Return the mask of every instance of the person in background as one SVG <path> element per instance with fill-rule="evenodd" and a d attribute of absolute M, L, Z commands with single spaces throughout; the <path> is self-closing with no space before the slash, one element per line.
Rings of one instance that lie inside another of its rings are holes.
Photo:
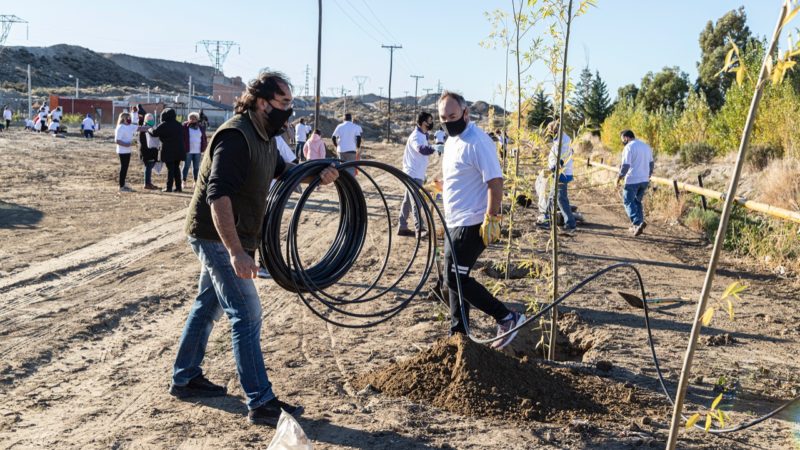
<path fill-rule="evenodd" d="M 321 132 L 319 129 L 315 129 L 305 144 L 303 149 L 303 153 L 305 160 L 326 159 L 326 149 L 325 144 L 321 136 Z"/>
<path fill-rule="evenodd" d="M 137 107 L 137 112 L 138 116 L 133 116 L 133 121 L 141 126 L 144 122 L 144 118 L 147 113 L 145 109 L 142 104 L 138 104 Z"/>
<path fill-rule="evenodd" d="M 51 121 L 48 127 L 48 131 L 54 135 L 52 136 L 57 136 L 61 130 L 60 129 L 60 122 L 57 120 L 51 120 Z"/>
<path fill-rule="evenodd" d="M 140 159 L 144 166 L 144 189 L 149 190 L 157 190 L 161 188 L 152 184 L 152 170 L 158 159 L 159 148 L 158 147 L 159 142 L 157 138 L 153 137 L 146 131 L 143 130 L 139 132 L 139 139 Z M 148 130 L 155 126 L 155 120 L 153 115 L 148 113 L 143 118 L 143 126 Z"/>
<path fill-rule="evenodd" d="M 129 112 L 124 112 L 119 115 L 115 135 L 116 151 L 119 157 L 120 162 L 119 179 L 119 192 L 130 192 L 133 190 L 125 183 L 131 156 L 131 148 L 133 144 L 135 132 L 140 131 L 139 126 L 133 123 Z"/>
<path fill-rule="evenodd" d="M 161 160 L 167 167 L 167 182 L 163 192 L 173 192 L 174 185 L 174 192 L 182 192 L 180 162 L 184 160 L 185 154 L 184 133 L 182 125 L 177 120 L 177 115 L 174 109 L 170 108 L 166 108 L 161 113 L 161 123 L 148 132 L 153 136 L 159 138 L 161 142 Z"/>
<path fill-rule="evenodd" d="M 96 125 L 92 117 L 91 113 L 87 113 L 86 117 L 84 119 L 81 124 L 81 129 L 85 138 L 89 139 L 94 137 L 94 132 L 96 128 Z"/>
<path fill-rule="evenodd" d="M 312 128 L 306 124 L 304 118 L 301 118 L 299 122 L 295 127 L 295 136 L 296 146 L 295 150 L 296 154 L 296 158 L 299 160 L 303 160 L 303 149 L 307 139 L 308 135 Z"/>
<path fill-rule="evenodd" d="M 41 107 L 38 114 L 37 131 L 40 132 L 47 132 L 48 130 L 47 124 L 48 110 L 49 110 L 46 105 Z"/>
<path fill-rule="evenodd" d="M 500 237 L 500 217 L 503 192 L 503 177 L 495 145 L 483 130 L 469 120 L 469 110 L 464 96 L 444 90 L 437 103 L 440 121 L 448 135 L 442 159 L 442 192 L 448 231 L 452 239 L 445 240 L 445 270 L 449 296 L 451 323 L 450 334 L 465 334 L 471 305 L 492 317 L 498 325 L 497 336 L 508 335 L 491 343 L 492 348 L 500 349 L 509 344 L 518 333 L 510 331 L 525 321 L 524 314 L 511 311 L 482 285 L 469 274 L 483 250 Z M 461 313 L 462 306 L 458 293 L 459 282 L 464 298 L 464 318 Z"/>
<path fill-rule="evenodd" d="M 203 129 L 208 130 L 209 124 L 209 120 L 207 116 L 204 112 L 202 108 L 199 111 L 199 121 L 200 125 Z"/>
<path fill-rule="evenodd" d="M 26 131 L 34 131 L 35 126 L 35 122 L 29 118 L 26 118 L 25 121 L 25 127 Z"/>
<path fill-rule="evenodd" d="M 3 115 L 2 117 L 5 122 L 5 128 L 8 129 L 10 128 L 10 124 L 13 117 L 13 115 L 12 111 L 8 105 L 4 105 L 3 108 Z"/>
<path fill-rule="evenodd" d="M 572 211 L 568 195 L 568 185 L 573 179 L 573 152 L 570 145 L 572 141 L 567 134 L 562 132 L 560 152 L 558 148 L 558 142 L 559 120 L 553 120 L 547 127 L 547 136 L 551 139 L 552 145 L 548 157 L 548 167 L 551 173 L 559 169 L 559 179 L 557 197 L 557 203 L 564 220 L 563 233 L 570 235 L 574 235 L 576 228 L 576 220 Z M 551 189 L 550 196 L 551 200 L 554 194 Z"/>
<path fill-rule="evenodd" d="M 437 144 L 444 144 L 447 137 L 447 136 L 441 125 L 440 126 L 434 134 L 434 143 Z"/>
<path fill-rule="evenodd" d="M 332 135 L 332 139 L 333 143 L 336 147 L 339 159 L 346 162 L 359 160 L 360 150 L 362 142 L 362 130 L 360 126 L 353 123 L 351 113 L 344 114 L 344 121 L 336 127 Z M 350 168 L 346 169 L 351 175 L 355 175 L 355 168 Z"/>
<path fill-rule="evenodd" d="M 188 120 L 183 123 L 183 137 L 185 152 L 185 159 L 182 176 L 183 181 L 185 186 L 188 180 L 188 174 L 190 165 L 192 166 L 193 174 L 193 183 L 196 183 L 203 152 L 207 144 L 206 130 L 201 126 L 199 113 L 195 112 L 191 112 L 188 116 Z"/>
<path fill-rule="evenodd" d="M 624 179 L 623 198 L 624 206 L 632 224 L 629 229 L 634 236 L 640 236 L 647 225 L 645 220 L 642 201 L 647 190 L 649 182 L 654 170 L 654 162 L 652 149 L 645 143 L 635 138 L 633 131 L 629 130 L 623 130 L 620 135 L 624 147 L 617 182 L 618 187 Z"/>
<path fill-rule="evenodd" d="M 50 114 L 51 121 L 59 122 L 62 120 L 63 114 L 63 110 L 61 106 L 57 106 Z"/>
<path fill-rule="evenodd" d="M 403 171 L 421 188 L 424 182 L 429 161 L 429 156 L 436 151 L 428 143 L 428 133 L 433 127 L 433 117 L 430 113 L 423 111 L 418 114 L 415 128 L 409 136 L 406 143 L 403 160 Z M 398 223 L 398 236 L 413 236 L 424 237 L 426 232 L 420 219 L 419 206 L 407 188 L 401 205 Z M 415 219 L 416 231 L 408 229 L 408 218 L 411 211 Z"/>

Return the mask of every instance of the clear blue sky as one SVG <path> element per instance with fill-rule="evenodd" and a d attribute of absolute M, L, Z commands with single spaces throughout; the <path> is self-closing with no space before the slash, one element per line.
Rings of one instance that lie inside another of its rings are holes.
<path fill-rule="evenodd" d="M 83 46 L 99 52 L 113 52 L 206 64 L 210 61 L 202 47 L 195 52 L 195 42 L 205 39 L 233 40 L 241 43 L 241 53 L 233 48 L 224 66 L 224 73 L 250 79 L 264 66 L 284 71 L 296 86 L 296 92 L 303 88 L 306 63 L 316 72 L 317 1 L 313 0 L 274 1 L 209 1 L 177 2 L 142 0 L 131 2 L 99 2 L 83 5 L 73 2 L 3 2 L 0 14 L 15 14 L 30 22 L 30 38 L 26 41 L 24 24 L 13 27 L 6 45 L 42 46 L 63 43 Z M 503 103 L 496 87 L 504 82 L 504 51 L 483 49 L 478 44 L 491 31 L 483 11 L 510 7 L 510 1 L 484 0 L 324 0 L 322 79 L 323 95 L 330 95 L 330 88 L 343 86 L 355 93 L 354 75 L 370 76 L 365 91 L 377 93 L 388 85 L 389 52 L 381 44 L 401 44 L 404 48 L 395 52 L 393 95 L 413 94 L 414 82 L 410 75 L 423 75 L 419 88 L 435 88 L 438 79 L 445 88 L 460 91 L 473 100 L 481 99 Z M 699 56 L 698 35 L 709 19 L 715 20 L 728 11 L 744 4 L 752 32 L 760 37 L 773 32 L 781 0 L 676 0 L 672 1 L 636 0 L 598 0 L 598 6 L 575 22 L 569 61 L 574 68 L 589 67 L 600 72 L 614 98 L 619 85 L 638 83 L 645 73 L 676 64 L 694 79 Z"/>

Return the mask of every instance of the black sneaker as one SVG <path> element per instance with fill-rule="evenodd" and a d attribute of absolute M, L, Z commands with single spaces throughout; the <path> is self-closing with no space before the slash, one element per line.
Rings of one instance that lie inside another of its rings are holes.
<path fill-rule="evenodd" d="M 641 235 L 645 228 L 646 228 L 647 224 L 646 222 L 642 222 L 641 224 L 637 226 L 634 230 L 634 236 L 638 236 Z"/>
<path fill-rule="evenodd" d="M 202 375 L 199 375 L 191 380 L 186 386 L 179 386 L 172 384 L 170 388 L 170 394 L 177 398 L 200 397 L 212 397 L 223 396 L 227 394 L 227 390 L 225 386 L 217 385 L 211 382 Z"/>
<path fill-rule="evenodd" d="M 292 406 L 275 398 L 259 407 L 248 412 L 248 420 L 251 424 L 264 425 L 268 425 L 273 427 L 277 426 L 281 411 L 285 411 L 289 414 L 296 418 L 301 416 L 304 410 L 303 406 Z"/>
<path fill-rule="evenodd" d="M 415 232 L 409 229 L 398 229 L 397 235 L 400 236 L 409 237 L 413 237 L 417 234 Z"/>

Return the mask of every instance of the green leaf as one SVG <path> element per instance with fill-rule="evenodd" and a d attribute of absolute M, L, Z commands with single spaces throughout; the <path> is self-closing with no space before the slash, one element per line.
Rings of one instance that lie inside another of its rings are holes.
<path fill-rule="evenodd" d="M 700 418 L 700 414 L 699 413 L 695 413 L 687 420 L 686 425 L 686 429 L 690 429 L 691 428 L 698 422 Z"/>
<path fill-rule="evenodd" d="M 706 417 L 705 427 L 704 428 L 707 433 L 710 429 L 712 425 L 712 416 L 711 414 L 707 414 Z"/>
<path fill-rule="evenodd" d="M 701 318 L 701 322 L 703 326 L 708 326 L 711 322 L 713 318 L 715 310 L 713 307 L 708 307 L 704 313 Z"/>
<path fill-rule="evenodd" d="M 718 395 L 712 403 L 711 408 L 712 411 L 714 411 L 717 407 L 722 399 L 723 395 L 722 393 Z"/>

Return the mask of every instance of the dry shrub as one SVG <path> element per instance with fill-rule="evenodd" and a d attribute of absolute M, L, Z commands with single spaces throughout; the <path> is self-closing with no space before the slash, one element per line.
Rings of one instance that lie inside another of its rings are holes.
<path fill-rule="evenodd" d="M 688 197 L 682 194 L 677 199 L 671 189 L 651 184 L 651 188 L 648 194 L 649 200 L 648 204 L 649 208 L 647 214 L 654 218 L 673 224 L 677 223 L 686 211 L 689 206 L 687 202 Z M 695 231 L 703 231 L 699 229 Z"/>
<path fill-rule="evenodd" d="M 800 211 L 800 160 L 792 159 L 773 160 L 764 170 L 759 178 L 758 189 L 759 194 L 758 200 L 764 203 L 774 206 L 796 211 Z"/>
<path fill-rule="evenodd" d="M 766 144 L 754 145 L 747 151 L 746 160 L 752 169 L 756 171 L 760 171 L 766 168 L 771 161 L 783 158 L 784 151 L 782 147 L 778 145 Z"/>

